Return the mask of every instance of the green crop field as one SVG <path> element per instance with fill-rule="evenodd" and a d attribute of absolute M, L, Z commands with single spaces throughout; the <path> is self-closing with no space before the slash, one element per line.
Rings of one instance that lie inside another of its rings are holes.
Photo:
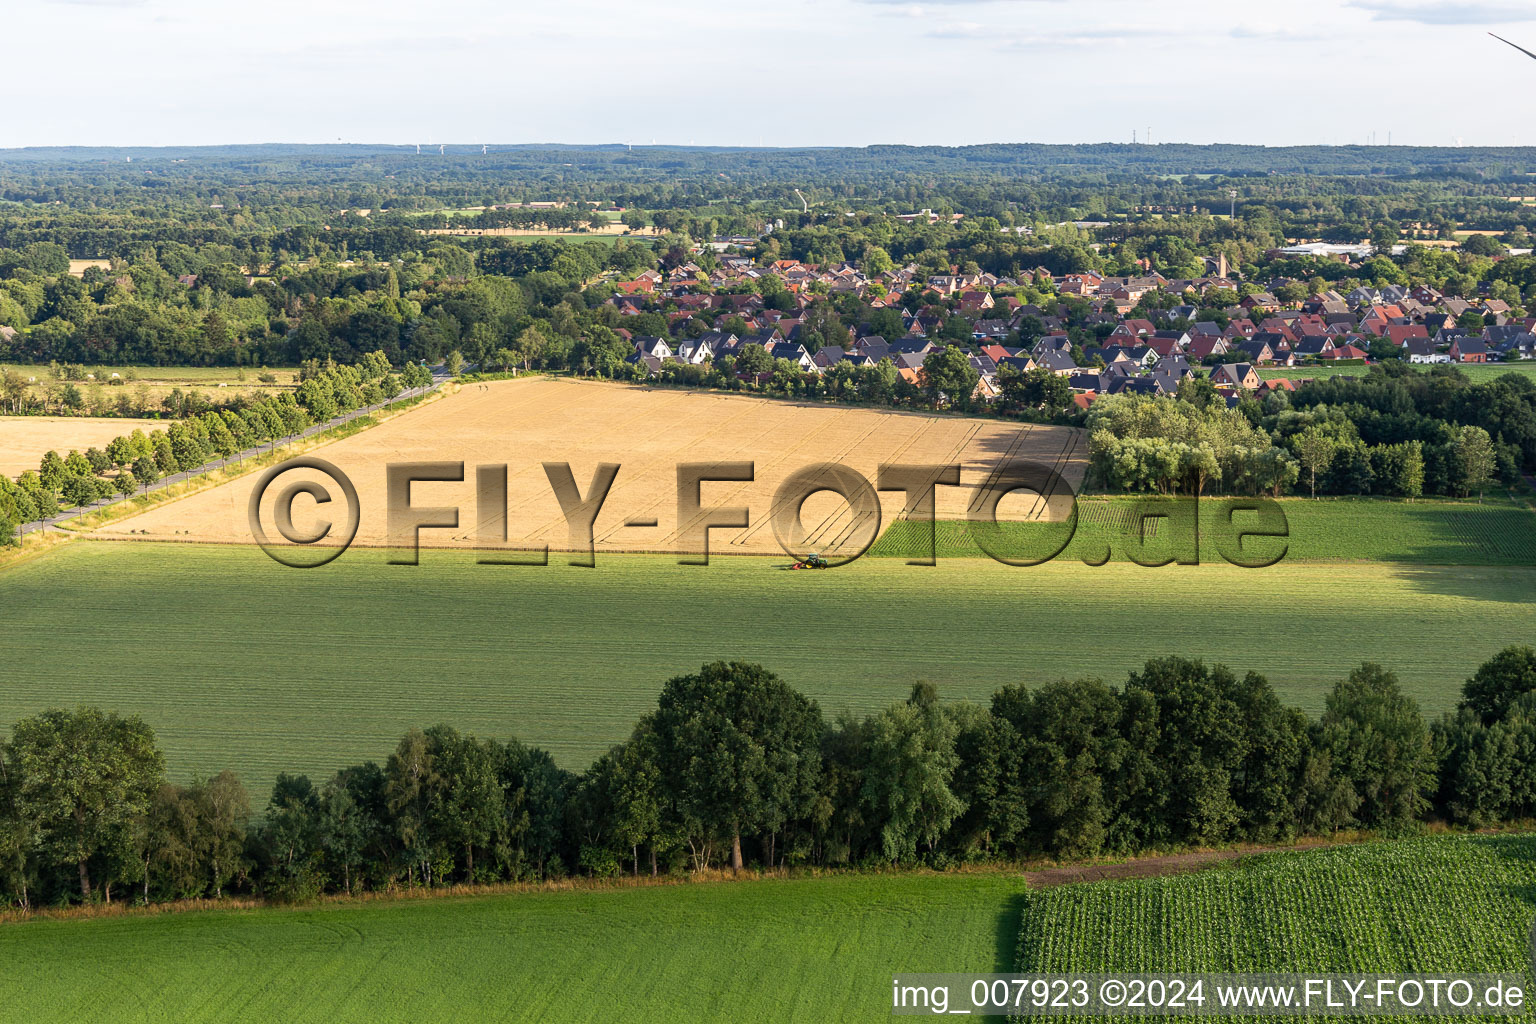
<path fill-rule="evenodd" d="M 849 876 L 339 904 L 315 908 L 200 912 L 149 917 L 0 924 L 0 1020 L 22 1022 L 313 1022 L 317 1024 L 486 1021 L 603 1022 L 889 1020 L 890 976 L 897 971 L 993 972 L 1010 970 L 1024 889 L 1022 877 L 1000 874 Z"/>
<path fill-rule="evenodd" d="M 926 568 L 874 557 L 823 572 L 784 572 L 785 559 L 716 557 L 710 566 L 682 566 L 663 556 L 599 556 L 597 568 L 481 566 L 465 554 L 427 550 L 418 567 L 386 565 L 381 551 L 353 550 L 321 570 L 286 569 L 251 547 L 90 541 L 71 544 L 0 572 L 0 607 L 5 608 L 7 665 L 0 693 L 0 727 L 45 707 L 89 703 L 143 716 L 159 733 L 173 777 L 232 768 L 262 797 L 279 769 L 326 775 L 345 763 L 384 757 L 408 728 L 442 721 L 483 736 L 516 737 L 545 747 L 574 769 L 625 736 L 668 678 L 718 658 L 759 661 L 820 702 L 826 713 L 868 712 L 905 697 L 914 680 L 930 679 L 946 697 L 986 700 L 999 685 L 1097 673 L 1114 683 L 1149 657 L 1183 653 L 1266 673 L 1284 699 L 1315 714 L 1327 689 L 1363 659 L 1392 665 L 1429 714 L 1451 708 L 1463 682 L 1480 663 L 1509 643 L 1529 643 L 1536 602 L 1536 568 L 1284 562 L 1266 570 L 1208 564 L 1151 569 L 1121 562 L 1095 568 L 1067 560 L 1021 569 L 984 560 L 951 560 Z"/>
<path fill-rule="evenodd" d="M 1194 874 L 1029 890 L 1022 877 L 1005 873 L 866 875 L 335 903 L 315 907 L 201 911 L 151 916 L 35 921 L 0 925 L 0 1019 L 34 1022 L 244 1021 L 351 1022 L 693 1020 L 788 1021 L 888 1019 L 891 974 L 913 972 L 1108 972 L 1525 973 L 1536 871 L 1536 841 L 1528 835 L 1439 837 L 1254 857 Z"/>
<path fill-rule="evenodd" d="M 1369 561 L 1432 565 L 1536 566 L 1536 514 L 1525 503 L 1491 495 L 1481 505 L 1475 501 L 1287 498 L 1280 501 L 1289 535 L 1284 542 L 1284 563 Z M 1101 560 L 1107 548 L 1117 562 L 1127 560 L 1125 537 L 1135 524 L 1139 499 L 1120 497 L 1086 497 L 1078 500 L 1078 525 L 1062 558 Z M 1060 547 L 1066 535 L 1066 525 L 1046 523 L 1003 523 L 1004 554 L 1039 557 Z M 926 533 L 920 525 L 898 519 L 869 551 L 872 556 L 911 558 L 925 551 Z M 968 523 L 942 520 L 936 524 L 935 547 L 939 558 L 984 558 Z M 1218 561 L 1217 522 L 1225 512 L 1224 498 L 1207 498 L 1200 502 L 1200 556 L 1203 561 Z M 1147 520 L 1146 554 L 1167 558 L 1174 550 L 1166 518 Z M 1245 551 L 1279 554 L 1282 541 L 1256 538 L 1243 544 Z M 1258 521 L 1254 514 L 1238 512 L 1233 521 L 1241 528 Z"/>
<path fill-rule="evenodd" d="M 1066 886 L 1029 893 L 1023 914 L 1017 970 L 1026 973 L 1116 972 L 1137 973 L 1514 973 L 1530 978 L 1529 937 L 1536 886 L 1536 841 L 1530 835 L 1427 838 L 1253 858 L 1230 868 L 1178 876 Z"/>

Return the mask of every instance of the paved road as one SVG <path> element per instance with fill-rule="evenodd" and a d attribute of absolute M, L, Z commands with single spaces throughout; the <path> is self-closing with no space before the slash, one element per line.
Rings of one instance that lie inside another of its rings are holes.
<path fill-rule="evenodd" d="M 403 391 L 393 399 L 348 412 L 302 431 L 203 465 L 192 470 L 179 472 L 155 482 L 129 496 L 156 491 L 258 455 L 271 452 L 279 445 L 286 445 L 334 428 L 403 400 L 432 392 L 454 378 L 441 367 L 433 367 L 433 377 L 430 385 Z M 50 518 L 22 524 L 18 531 L 20 535 L 36 532 L 126 500 L 125 496 L 118 495 L 83 506 L 72 508 Z"/>

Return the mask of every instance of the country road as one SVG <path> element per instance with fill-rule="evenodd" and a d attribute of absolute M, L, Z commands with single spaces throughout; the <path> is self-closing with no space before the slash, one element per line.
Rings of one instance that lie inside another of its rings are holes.
<path fill-rule="evenodd" d="M 431 393 L 453 378 L 442 366 L 432 367 L 432 383 L 426 386 L 405 390 L 390 400 L 354 410 L 310 427 L 299 433 L 283 437 L 204 464 L 194 469 L 179 472 L 158 480 L 128 496 L 118 495 L 64 511 L 55 516 L 22 524 L 16 532 L 22 537 L 68 521 L 139 495 L 159 490 L 221 468 L 242 462 L 247 458 L 271 452 L 278 446 L 311 437 L 407 399 Z"/>

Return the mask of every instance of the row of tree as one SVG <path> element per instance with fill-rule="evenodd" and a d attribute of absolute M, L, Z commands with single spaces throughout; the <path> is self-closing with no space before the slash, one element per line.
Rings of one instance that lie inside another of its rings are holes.
<path fill-rule="evenodd" d="M 297 390 L 253 399 L 241 395 L 226 405 L 146 433 L 141 428 L 115 438 L 104 447 L 70 452 L 66 458 L 51 450 L 44 455 L 37 471 L 25 471 L 15 481 L 0 475 L 0 545 L 15 543 L 17 526 L 118 494 L 126 496 L 163 478 L 295 434 L 338 415 L 395 398 L 404 389 L 430 384 L 430 370 L 410 363 L 397 374 L 377 351 L 356 365 L 310 364 L 303 369 Z"/>
<path fill-rule="evenodd" d="M 1122 394 L 1098 398 L 1085 416 L 1094 474 L 1101 485 L 1117 489 L 1197 494 L 1210 489 L 1233 493 L 1283 493 L 1292 488 L 1308 493 L 1369 494 L 1399 497 L 1480 495 L 1491 484 L 1514 485 L 1523 471 L 1536 468 L 1536 383 L 1518 373 L 1475 384 L 1454 368 L 1428 373 L 1390 366 L 1356 378 L 1325 378 L 1305 383 L 1292 395 L 1275 391 L 1261 401 L 1246 399 L 1230 410 L 1205 380 L 1185 380 L 1177 397 Z"/>
<path fill-rule="evenodd" d="M 631 736 L 579 774 L 563 770 L 545 752 L 514 741 L 481 740 L 444 725 L 406 734 L 384 763 L 352 764 L 315 786 L 306 776 L 281 774 L 259 819 L 240 781 L 229 772 L 183 786 L 166 780 L 163 758 L 146 723 L 93 709 L 52 710 L 18 722 L 0 749 L 0 899 L 22 906 L 125 897 L 148 901 L 243 892 L 281 899 L 399 887 L 762 866 L 929 864 L 1077 857 L 1239 841 L 1278 841 L 1354 827 L 1398 835 L 1437 815 L 1457 824 L 1483 825 L 1536 812 L 1536 651 L 1520 646 L 1502 651 L 1467 682 L 1458 708 L 1431 727 L 1389 670 L 1364 664 L 1332 689 L 1317 720 L 1282 704 L 1264 677 L 1176 657 L 1151 660 L 1117 689 L 1093 678 L 998 690 L 988 705 L 941 701 L 927 683 L 875 715 L 826 720 L 817 704 L 757 664 L 719 662 L 668 681 Z"/>

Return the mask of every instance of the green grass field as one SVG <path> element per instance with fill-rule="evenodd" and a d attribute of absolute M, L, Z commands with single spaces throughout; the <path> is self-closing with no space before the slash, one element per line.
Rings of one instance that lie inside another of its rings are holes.
<path fill-rule="evenodd" d="M 1364 376 L 1369 374 L 1370 366 L 1354 365 L 1321 365 L 1290 367 L 1262 367 L 1256 368 L 1262 379 L 1286 378 L 1294 381 L 1306 378 L 1316 378 L 1335 375 Z M 1506 363 L 1466 364 L 1456 364 L 1456 368 L 1460 370 L 1474 382 L 1486 381 L 1511 372 L 1536 379 L 1536 359 Z M 1429 365 L 1419 364 L 1414 367 L 1426 373 L 1434 368 Z"/>
<path fill-rule="evenodd" d="M 19 1022 L 312 1022 L 316 1024 L 490 1021 L 585 1022 L 709 1021 L 820 1022 L 889 1019 L 890 977 L 897 971 L 1009 971 L 1025 884 L 1018 875 L 852 876 L 343 904 L 307 909 L 201 912 L 150 917 L 0 924 L 0 1020 Z"/>
<path fill-rule="evenodd" d="M 647 246 L 653 245 L 656 238 L 642 235 L 589 234 L 579 233 L 565 233 L 556 235 L 525 235 L 517 234 L 505 236 L 520 241 L 529 241 L 552 238 L 576 243 L 593 242 L 609 245 L 624 241 Z"/>
<path fill-rule="evenodd" d="M 284 569 L 253 547 L 82 541 L 0 571 L 0 599 L 7 625 L 5 685 L 0 691 L 0 727 L 45 707 L 89 703 L 143 716 L 158 732 L 174 777 L 234 768 L 261 799 L 279 769 L 326 775 L 345 763 L 384 757 L 408 728 L 442 721 L 483 736 L 516 737 L 548 748 L 562 764 L 576 769 L 626 735 L 668 678 L 722 657 L 761 662 L 819 701 L 826 713 L 867 712 L 904 698 L 914 680 L 931 680 L 946 697 L 985 700 L 1002 684 L 1096 673 L 1115 683 L 1151 656 L 1196 655 L 1267 674 L 1285 700 L 1316 714 L 1327 689 L 1363 659 L 1392 665 L 1428 713 L 1448 709 L 1474 668 L 1507 644 L 1529 642 L 1536 603 L 1536 568 L 1282 563 L 1274 568 L 1087 566 L 1067 560 L 1025 569 L 974 559 L 921 568 L 873 557 L 825 572 L 783 572 L 784 559 L 717 557 L 709 567 L 681 566 L 665 556 L 599 556 L 597 568 L 480 566 L 465 554 L 427 551 L 418 567 L 386 565 L 379 551 L 353 550 L 321 570 Z"/>
<path fill-rule="evenodd" d="M 1536 566 L 1536 511 L 1505 496 L 1488 496 L 1484 502 L 1431 499 L 1411 501 L 1341 498 L 1280 500 L 1288 528 L 1284 562 L 1381 562 L 1434 565 Z M 1127 561 L 1125 535 L 1134 525 L 1138 499 L 1121 497 L 1083 497 L 1078 502 L 1078 525 L 1063 558 L 1100 560 L 1107 548 L 1116 561 Z M 1005 523 L 1002 528 L 1008 554 L 1041 556 L 1059 547 L 1065 537 L 1064 524 Z M 899 520 L 891 524 L 869 553 L 876 557 L 914 558 L 925 550 L 926 534 L 917 524 Z M 984 558 L 968 524 L 960 520 L 936 523 L 935 547 L 939 558 Z M 1200 552 L 1201 561 L 1219 561 L 1217 522 L 1226 509 L 1221 498 L 1201 501 Z M 1166 557 L 1174 551 L 1167 519 L 1147 520 L 1147 553 Z M 1279 552 L 1281 541 L 1256 539 L 1243 545 L 1257 552 Z M 1237 513 L 1233 521 L 1240 526 L 1257 521 L 1251 513 Z"/>
<path fill-rule="evenodd" d="M 239 381 L 240 367 L 194 367 L 178 366 L 166 367 L 111 365 L 98 366 L 93 364 L 85 367 L 105 382 L 114 371 L 126 379 L 131 371 L 135 379 L 127 381 L 130 385 L 136 382 L 168 382 L 181 384 L 207 386 L 225 383 L 255 386 L 260 383 L 257 378 L 260 373 L 270 372 L 278 376 L 280 385 L 288 385 L 297 381 L 298 367 L 243 367 L 245 381 Z M 6 363 L 0 365 L 28 376 L 37 376 L 40 383 L 53 378 L 48 365 Z M 76 382 L 80 387 L 90 382 Z"/>
<path fill-rule="evenodd" d="M 1231 868 L 1178 876 L 1066 886 L 1029 893 L 1022 918 L 1018 970 L 1025 973 L 1115 972 L 1284 973 L 1513 973 L 1529 978 L 1531 920 L 1536 901 L 1536 839 L 1529 835 L 1429 838 L 1251 858 Z"/>
<path fill-rule="evenodd" d="M 1536 900 L 1536 839 L 1526 835 L 1440 837 L 1253 857 L 1195 874 L 1028 889 L 1022 877 L 1003 873 L 829 877 L 338 903 L 315 907 L 204 911 L 135 917 L 36 921 L 0 925 L 0 1019 L 7 1021 L 197 1022 L 202 1021 L 368 1022 L 507 1021 L 871 1021 L 887 1018 L 893 973 L 1221 972 L 1430 973 L 1528 972 L 1528 927 Z"/>

